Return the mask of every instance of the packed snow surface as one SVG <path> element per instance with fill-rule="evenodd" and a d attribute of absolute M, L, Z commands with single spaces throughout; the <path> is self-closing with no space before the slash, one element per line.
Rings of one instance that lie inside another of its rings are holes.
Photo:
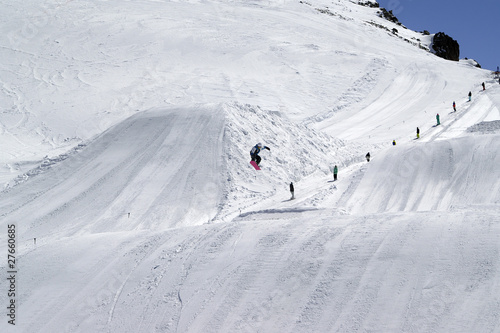
<path fill-rule="evenodd" d="M 0 249 L 4 254 L 0 280 L 1 332 L 500 332 L 500 86 L 497 76 L 473 66 L 471 61 L 449 62 L 428 52 L 431 38 L 379 18 L 377 10 L 348 0 L 270 1 L 33 1 L 12 2 L 0 0 L 2 25 L 0 39 Z M 250 166 L 249 150 L 259 141 L 272 149 L 262 151 L 261 172 Z M 15 262 L 8 261 L 9 246 L 15 238 Z M 295 200 L 290 200 L 289 182 L 295 185 Z M 333 165 L 339 167 L 339 179 L 333 182 Z M 14 320 L 8 306 L 15 301 Z"/>

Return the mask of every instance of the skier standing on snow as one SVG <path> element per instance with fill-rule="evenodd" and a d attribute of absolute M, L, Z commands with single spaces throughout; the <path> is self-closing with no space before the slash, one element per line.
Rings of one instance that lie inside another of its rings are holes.
<path fill-rule="evenodd" d="M 334 179 L 335 182 L 337 180 L 338 168 L 336 164 L 334 167 L 333 173 Z"/>
<path fill-rule="evenodd" d="M 417 127 L 416 132 L 416 136 L 418 140 L 420 137 L 420 131 L 418 127 Z"/>
<path fill-rule="evenodd" d="M 366 157 L 367 161 L 368 162 L 369 162 L 371 157 L 369 152 L 368 152 L 365 157 Z"/>
<path fill-rule="evenodd" d="M 393 145 L 394 147 L 396 145 L 396 141 L 394 139 L 392 143 Z"/>
<path fill-rule="evenodd" d="M 440 118 L 439 114 L 436 115 L 437 125 L 440 125 Z"/>
<path fill-rule="evenodd" d="M 252 161 L 255 161 L 258 166 L 261 160 L 261 157 L 258 155 L 261 150 L 262 149 L 266 149 L 270 151 L 270 148 L 266 146 L 264 146 L 260 143 L 258 143 L 251 149 L 250 153 Z"/>
<path fill-rule="evenodd" d="M 471 90 L 468 95 L 469 99 L 469 103 L 471 100 L 472 95 Z"/>
<path fill-rule="evenodd" d="M 484 82 L 482 83 L 483 91 L 485 90 L 485 83 Z"/>
<path fill-rule="evenodd" d="M 294 186 L 292 181 L 290 184 L 291 199 L 290 200 L 294 199 Z"/>
<path fill-rule="evenodd" d="M 453 105 L 454 112 L 456 112 L 456 104 L 454 100 Z"/>

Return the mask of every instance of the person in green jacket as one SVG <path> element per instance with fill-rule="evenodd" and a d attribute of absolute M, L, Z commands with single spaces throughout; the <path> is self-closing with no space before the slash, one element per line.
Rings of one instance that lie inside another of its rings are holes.
<path fill-rule="evenodd" d="M 440 118 L 439 114 L 436 115 L 437 125 L 440 125 Z"/>
<path fill-rule="evenodd" d="M 337 180 L 338 168 L 336 164 L 334 167 L 333 173 L 334 179 L 335 182 Z"/>

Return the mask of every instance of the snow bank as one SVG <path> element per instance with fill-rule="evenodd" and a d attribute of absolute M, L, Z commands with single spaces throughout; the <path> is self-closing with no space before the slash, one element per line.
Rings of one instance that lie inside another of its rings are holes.
<path fill-rule="evenodd" d="M 497 153 L 500 148 L 499 135 L 484 135 L 482 136 L 469 136 L 457 139 L 399 146 L 392 147 L 379 156 L 372 156 L 373 161 L 369 165 L 355 193 L 349 201 L 348 205 L 353 213 L 364 213 L 410 211 L 422 211 L 437 210 L 444 211 L 467 207 L 473 205 L 496 205 L 500 203 L 500 179 L 498 169 L 500 157 Z"/>

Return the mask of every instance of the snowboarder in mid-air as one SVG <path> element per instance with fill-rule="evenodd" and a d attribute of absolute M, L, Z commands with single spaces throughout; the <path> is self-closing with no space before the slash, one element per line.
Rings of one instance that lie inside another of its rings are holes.
<path fill-rule="evenodd" d="M 261 159 L 262 158 L 258 155 L 261 150 L 262 149 L 266 149 L 270 151 L 270 148 L 266 146 L 263 146 L 262 143 L 258 143 L 251 149 L 250 153 L 252 161 L 254 161 L 258 166 L 260 163 Z"/>

